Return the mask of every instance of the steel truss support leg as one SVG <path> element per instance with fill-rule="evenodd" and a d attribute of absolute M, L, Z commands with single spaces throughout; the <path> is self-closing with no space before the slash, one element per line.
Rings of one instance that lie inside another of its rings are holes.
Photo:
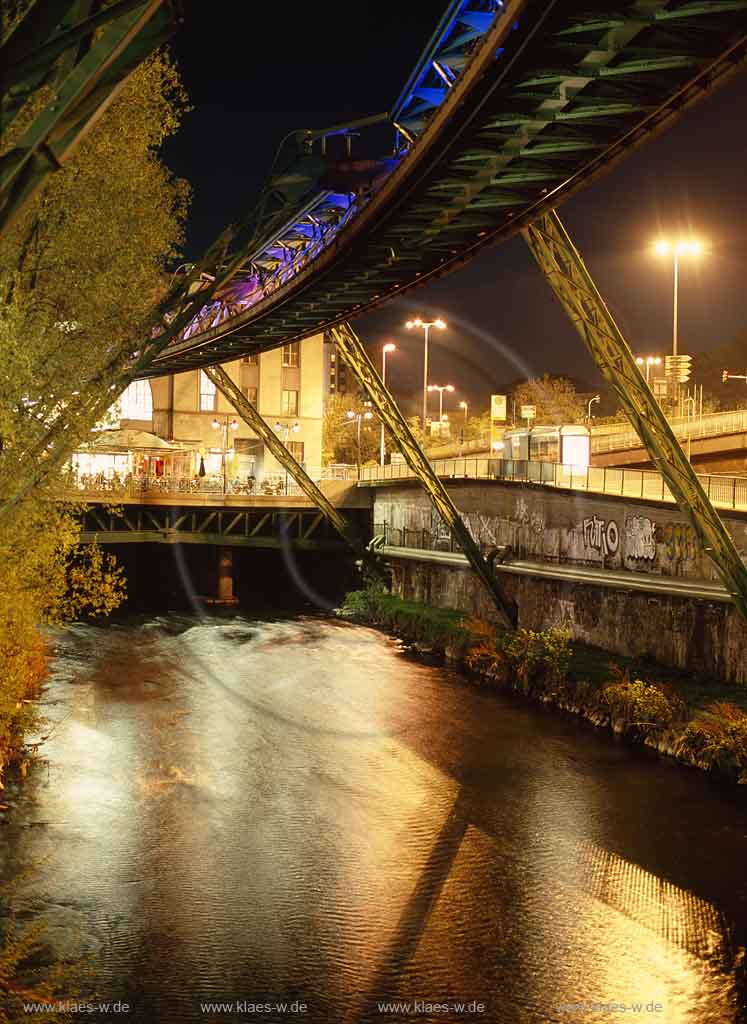
<path fill-rule="evenodd" d="M 514 608 L 503 596 L 487 563 L 466 527 L 450 496 L 421 449 L 388 390 L 383 383 L 360 340 L 347 322 L 330 329 L 337 348 L 376 407 L 382 419 L 395 438 L 405 459 L 422 484 L 436 510 L 449 527 L 468 559 L 474 571 L 487 590 L 496 607 L 502 624 L 509 629 L 516 625 L 516 614 Z"/>
<path fill-rule="evenodd" d="M 710 557 L 729 591 L 742 618 L 747 618 L 747 572 L 733 541 L 702 487 L 699 480 L 638 367 L 628 345 L 606 306 L 583 261 L 556 213 L 550 211 L 521 232 L 557 297 L 578 331 L 604 377 L 612 386 L 630 421 L 668 485 L 681 510 L 687 515 L 704 549 Z"/>
<path fill-rule="evenodd" d="M 378 559 L 363 545 L 348 522 L 329 500 L 290 453 L 274 431 L 265 421 L 253 405 L 249 402 L 221 366 L 205 367 L 204 372 L 233 407 L 241 418 L 253 429 L 273 455 L 293 478 L 302 490 L 349 545 L 368 568 L 379 575 L 383 575 Z"/>

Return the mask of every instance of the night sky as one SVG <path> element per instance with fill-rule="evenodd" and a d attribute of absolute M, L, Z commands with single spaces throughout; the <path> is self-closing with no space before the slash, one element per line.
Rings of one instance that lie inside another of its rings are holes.
<path fill-rule="evenodd" d="M 215 235 L 251 205 L 283 136 L 292 129 L 330 125 L 390 109 L 443 10 L 435 0 L 346 4 L 333 0 L 315 4 L 254 5 L 237 0 L 185 0 L 186 19 L 172 46 L 194 109 L 165 153 L 166 160 L 194 189 L 186 256 L 197 259 Z M 636 354 L 664 354 L 671 344 L 672 264 L 652 255 L 650 242 L 659 235 L 692 234 L 707 243 L 708 252 L 698 260 L 680 264 L 680 350 L 694 352 L 730 342 L 747 323 L 747 191 L 745 187 L 747 76 L 743 71 L 687 113 L 671 128 L 560 208 L 563 219 Z M 444 316 L 450 329 L 432 333 L 432 382 L 455 384 L 461 396 L 483 408 L 491 391 L 502 392 L 518 377 L 565 372 L 592 389 L 599 381 L 596 370 L 519 237 L 482 253 L 466 267 L 356 320 L 354 325 L 372 351 L 388 340 L 400 349 L 388 359 L 388 381 L 402 400 L 417 392 L 422 371 L 422 332 L 413 337 L 401 324 L 412 315 Z"/>

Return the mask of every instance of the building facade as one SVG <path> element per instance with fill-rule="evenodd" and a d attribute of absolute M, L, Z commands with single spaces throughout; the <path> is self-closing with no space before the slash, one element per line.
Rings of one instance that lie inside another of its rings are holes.
<path fill-rule="evenodd" d="M 120 426 L 148 430 L 163 438 L 192 448 L 203 461 L 206 473 L 222 473 L 225 467 L 230 479 L 252 475 L 259 479 L 285 472 L 250 427 L 239 418 L 230 404 L 215 388 L 203 371 L 194 370 L 132 384 L 122 396 Z M 227 363 L 222 366 L 294 455 L 312 475 L 321 469 L 323 412 L 328 379 L 323 336 L 319 334 L 308 339 Z"/>

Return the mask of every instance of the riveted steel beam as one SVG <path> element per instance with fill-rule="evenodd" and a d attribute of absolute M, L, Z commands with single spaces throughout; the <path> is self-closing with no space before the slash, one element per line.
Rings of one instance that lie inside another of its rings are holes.
<path fill-rule="evenodd" d="M 356 333 L 348 322 L 330 328 L 330 332 L 338 350 L 377 409 L 381 418 L 394 437 L 409 466 L 418 478 L 437 512 L 448 526 L 467 557 L 472 568 L 487 591 L 497 610 L 500 621 L 508 629 L 516 625 L 516 611 L 503 595 L 489 566 L 473 539 L 445 487 L 433 469 L 403 417 L 392 396 L 382 381 Z"/>
<path fill-rule="evenodd" d="M 271 453 L 293 478 L 305 494 L 369 569 L 379 576 L 383 574 L 379 560 L 363 545 L 347 520 L 334 506 L 291 454 L 275 432 L 243 394 L 239 388 L 221 366 L 205 367 L 204 372 L 240 416 L 262 440 Z"/>
<path fill-rule="evenodd" d="M 140 0 L 117 4 L 92 18 L 80 20 L 69 26 L 64 20 L 60 31 L 51 31 L 50 21 L 40 17 L 44 5 L 33 5 L 29 10 L 27 26 L 22 21 L 5 44 L 3 111 L 6 126 L 26 95 L 31 95 L 36 84 L 52 85 L 52 95 L 14 146 L 0 158 L 0 232 L 5 230 L 52 172 L 60 168 L 70 153 L 112 100 L 135 68 L 171 35 L 176 25 L 171 6 L 160 0 Z M 88 5 L 68 4 L 74 18 Z M 56 71 L 47 69 L 49 61 L 62 56 Z M 54 17 L 65 14 L 64 6 L 57 2 Z M 95 29 L 105 21 L 109 23 L 97 33 Z"/>
<path fill-rule="evenodd" d="M 583 261 L 556 213 L 552 210 L 521 231 L 525 240 L 558 299 L 581 336 L 602 374 L 614 390 L 632 425 L 640 437 L 682 511 L 687 515 L 703 548 L 707 552 L 733 599 L 741 617 L 747 619 L 747 572 L 733 541 L 707 496 L 681 446 L 636 364 L 635 359 L 620 330 L 606 306 Z"/>

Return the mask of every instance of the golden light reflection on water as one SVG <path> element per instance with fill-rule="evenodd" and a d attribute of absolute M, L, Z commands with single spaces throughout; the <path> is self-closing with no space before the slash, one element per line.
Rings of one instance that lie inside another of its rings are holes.
<path fill-rule="evenodd" d="M 668 847 L 660 858 L 645 821 L 634 836 L 612 802 L 626 784 L 587 754 L 583 742 L 563 736 L 556 722 L 446 684 L 439 672 L 402 661 L 388 642 L 368 630 L 273 623 L 227 629 L 198 626 L 160 639 L 148 656 L 146 689 L 139 650 L 121 652 L 91 685 L 68 689 L 68 715 L 51 747 L 51 778 L 38 800 L 46 820 L 63 822 L 66 831 L 49 873 L 65 907 L 86 905 L 93 930 L 108 920 L 108 969 L 147 1001 L 197 985 L 205 999 L 257 993 L 314 992 L 316 1022 L 377 1020 L 376 1001 L 382 997 L 485 999 L 494 1024 L 526 1024 L 616 1018 L 568 1010 L 581 1004 L 655 1002 L 663 1008 L 653 1019 L 678 1024 L 723 1024 L 734 1019 L 734 965 L 742 954 L 717 907 L 663 876 L 681 855 L 676 842 L 662 832 Z M 180 1020 L 198 1020 L 196 1003 L 180 1006 Z M 54 843 L 55 834 L 37 832 L 35 842 Z M 667 795 L 666 775 L 656 779 Z M 687 867 L 674 876 L 689 881 Z"/>

